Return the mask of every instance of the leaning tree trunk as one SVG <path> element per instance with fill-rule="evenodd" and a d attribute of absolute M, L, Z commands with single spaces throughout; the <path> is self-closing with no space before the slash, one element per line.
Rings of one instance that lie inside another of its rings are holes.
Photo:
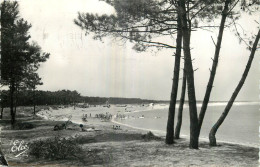
<path fill-rule="evenodd" d="M 180 2 L 180 6 L 178 10 L 179 15 L 180 13 L 181 18 L 183 37 L 183 46 L 184 54 L 185 66 L 187 81 L 187 87 L 189 103 L 190 121 L 190 148 L 194 149 L 198 149 L 198 141 L 199 143 L 198 134 L 198 120 L 197 109 L 195 92 L 194 79 L 194 74 L 191 57 L 190 48 L 190 34 L 191 32 L 189 27 L 188 26 L 187 12 L 186 11 L 185 1 L 181 0 Z"/>
<path fill-rule="evenodd" d="M 180 19 L 179 17 L 177 22 L 178 26 L 177 34 L 176 45 L 175 61 L 174 70 L 174 74 L 173 79 L 171 96 L 169 108 L 167 126 L 166 141 L 166 144 L 173 144 L 174 142 L 174 122 L 175 112 L 177 93 L 178 89 L 179 75 L 180 64 L 182 40 L 182 33 L 180 25 L 181 25 Z"/>
<path fill-rule="evenodd" d="M 182 119 L 183 107 L 185 100 L 186 84 L 186 79 L 185 68 L 184 66 L 183 73 L 182 87 L 182 91 L 179 105 L 178 114 L 178 118 L 176 127 L 175 132 L 175 138 L 178 139 L 180 138 L 180 132 L 182 123 Z"/>
<path fill-rule="evenodd" d="M 221 125 L 225 119 L 229 112 L 237 96 L 243 85 L 245 81 L 251 66 L 255 53 L 260 36 L 260 30 L 259 30 L 255 40 L 252 49 L 251 47 L 251 52 L 245 69 L 241 79 L 235 90 L 232 95 L 227 105 L 224 110 L 224 111 L 216 123 L 212 128 L 209 134 L 210 147 L 211 146 L 215 146 L 217 145 L 216 141 L 216 137 L 215 136 L 218 129 Z"/>
<path fill-rule="evenodd" d="M 223 8 L 221 22 L 220 24 L 218 37 L 216 46 L 215 47 L 215 53 L 212 65 L 210 76 L 207 87 L 206 91 L 202 105 L 199 116 L 199 135 L 200 133 L 203 121 L 207 108 L 210 97 L 211 91 L 212 89 L 215 76 L 218 63 L 219 56 L 222 40 L 224 29 L 226 18 L 228 15 L 229 7 L 228 7 L 231 2 L 231 0 L 226 0 L 225 3 L 224 10 Z"/>

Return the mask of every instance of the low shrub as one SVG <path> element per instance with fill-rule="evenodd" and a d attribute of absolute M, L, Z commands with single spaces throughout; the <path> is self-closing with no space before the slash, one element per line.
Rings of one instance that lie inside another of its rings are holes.
<path fill-rule="evenodd" d="M 146 140 L 144 141 L 156 140 L 160 140 L 161 138 L 157 136 L 156 136 L 150 131 L 146 134 L 142 135 L 142 139 Z"/>
<path fill-rule="evenodd" d="M 75 143 L 79 144 L 83 144 L 92 143 L 96 142 L 96 139 L 94 137 L 84 136 L 75 136 L 73 140 Z"/>
<path fill-rule="evenodd" d="M 68 139 L 55 136 L 57 137 L 47 139 L 45 140 L 40 140 L 30 144 L 30 149 L 29 154 L 37 158 L 49 159 L 53 160 L 62 159 L 75 158 L 79 158 L 82 154 L 82 148 L 75 142 L 70 138 Z"/>
<path fill-rule="evenodd" d="M 32 124 L 28 122 L 19 122 L 15 124 L 14 129 L 17 130 L 26 130 L 35 128 L 35 125 Z"/>
<path fill-rule="evenodd" d="M 56 131 L 66 129 L 66 124 L 64 123 L 60 124 L 57 124 L 55 125 L 53 130 Z"/>
<path fill-rule="evenodd" d="M 52 105 L 51 108 L 54 110 L 58 110 L 60 108 L 56 105 Z"/>

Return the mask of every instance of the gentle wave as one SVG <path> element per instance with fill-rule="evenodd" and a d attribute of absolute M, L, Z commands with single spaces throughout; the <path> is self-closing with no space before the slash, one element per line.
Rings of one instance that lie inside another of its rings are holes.
<path fill-rule="evenodd" d="M 167 105 L 164 106 L 156 105 L 152 108 L 143 110 L 139 110 L 133 111 L 130 113 L 134 113 L 148 111 L 159 109 L 168 109 L 169 107 L 168 103 Z M 233 105 L 235 106 L 250 105 L 259 105 L 260 107 L 260 102 L 234 102 Z M 228 102 L 210 102 L 209 101 L 208 106 L 214 107 L 212 106 L 226 106 Z M 186 102 L 183 107 L 184 108 L 188 108 L 189 106 Z M 202 103 L 197 103 L 197 107 L 201 107 L 202 105 Z M 179 108 L 179 103 L 177 103 L 176 106 L 176 108 Z"/>

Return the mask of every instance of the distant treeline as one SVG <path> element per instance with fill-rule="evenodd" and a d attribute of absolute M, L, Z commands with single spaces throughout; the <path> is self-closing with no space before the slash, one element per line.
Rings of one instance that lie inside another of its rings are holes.
<path fill-rule="evenodd" d="M 16 101 L 15 99 L 16 106 L 22 106 L 43 105 L 68 105 L 76 103 L 87 103 L 91 105 L 98 105 L 105 104 L 108 100 L 109 104 L 124 104 L 145 103 L 168 103 L 168 101 L 146 100 L 147 99 L 133 98 L 128 98 L 106 97 L 94 97 L 82 96 L 76 91 L 65 90 L 55 91 L 28 90 L 24 90 L 22 91 L 18 91 L 15 96 Z M 2 105 L 7 108 L 10 104 L 9 91 L 5 90 L 1 91 L 1 97 Z"/>
<path fill-rule="evenodd" d="M 136 98 L 124 98 L 112 97 L 106 98 L 108 97 L 90 97 L 84 96 L 86 97 L 82 97 L 82 102 L 88 103 L 91 104 L 102 104 L 106 103 L 107 100 L 109 103 L 110 104 L 128 104 L 145 103 L 167 103 L 170 101 L 165 101 L 151 100 Z"/>

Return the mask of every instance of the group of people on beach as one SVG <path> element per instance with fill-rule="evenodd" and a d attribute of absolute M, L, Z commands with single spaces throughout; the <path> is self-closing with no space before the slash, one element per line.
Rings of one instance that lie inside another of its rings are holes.
<path fill-rule="evenodd" d="M 129 115 L 121 114 L 117 113 L 116 115 L 116 119 L 129 119 L 130 117 Z M 136 118 L 145 118 L 143 114 L 142 116 Z M 134 119 L 136 117 L 132 116 L 131 117 L 132 118 Z"/>
<path fill-rule="evenodd" d="M 102 120 L 108 121 L 112 119 L 112 114 L 111 114 L 108 112 L 107 112 L 104 114 L 105 113 L 95 114 L 95 117 L 93 118 L 98 118 Z M 92 116 L 90 112 L 89 115 L 87 114 L 83 114 L 82 119 L 84 122 L 87 122 L 87 118 L 89 117 L 90 119 Z"/>
<path fill-rule="evenodd" d="M 104 113 L 106 114 L 100 113 L 102 114 L 95 114 L 95 118 L 99 118 L 105 120 L 111 120 L 112 118 L 112 114 L 111 114 L 108 112 Z"/>
<path fill-rule="evenodd" d="M 121 114 L 117 113 L 116 115 L 116 119 L 125 119 L 127 116 L 125 114 Z"/>
<path fill-rule="evenodd" d="M 83 117 L 87 118 L 88 116 L 88 114 L 83 114 Z M 90 112 L 89 117 L 91 117 L 91 113 Z"/>

